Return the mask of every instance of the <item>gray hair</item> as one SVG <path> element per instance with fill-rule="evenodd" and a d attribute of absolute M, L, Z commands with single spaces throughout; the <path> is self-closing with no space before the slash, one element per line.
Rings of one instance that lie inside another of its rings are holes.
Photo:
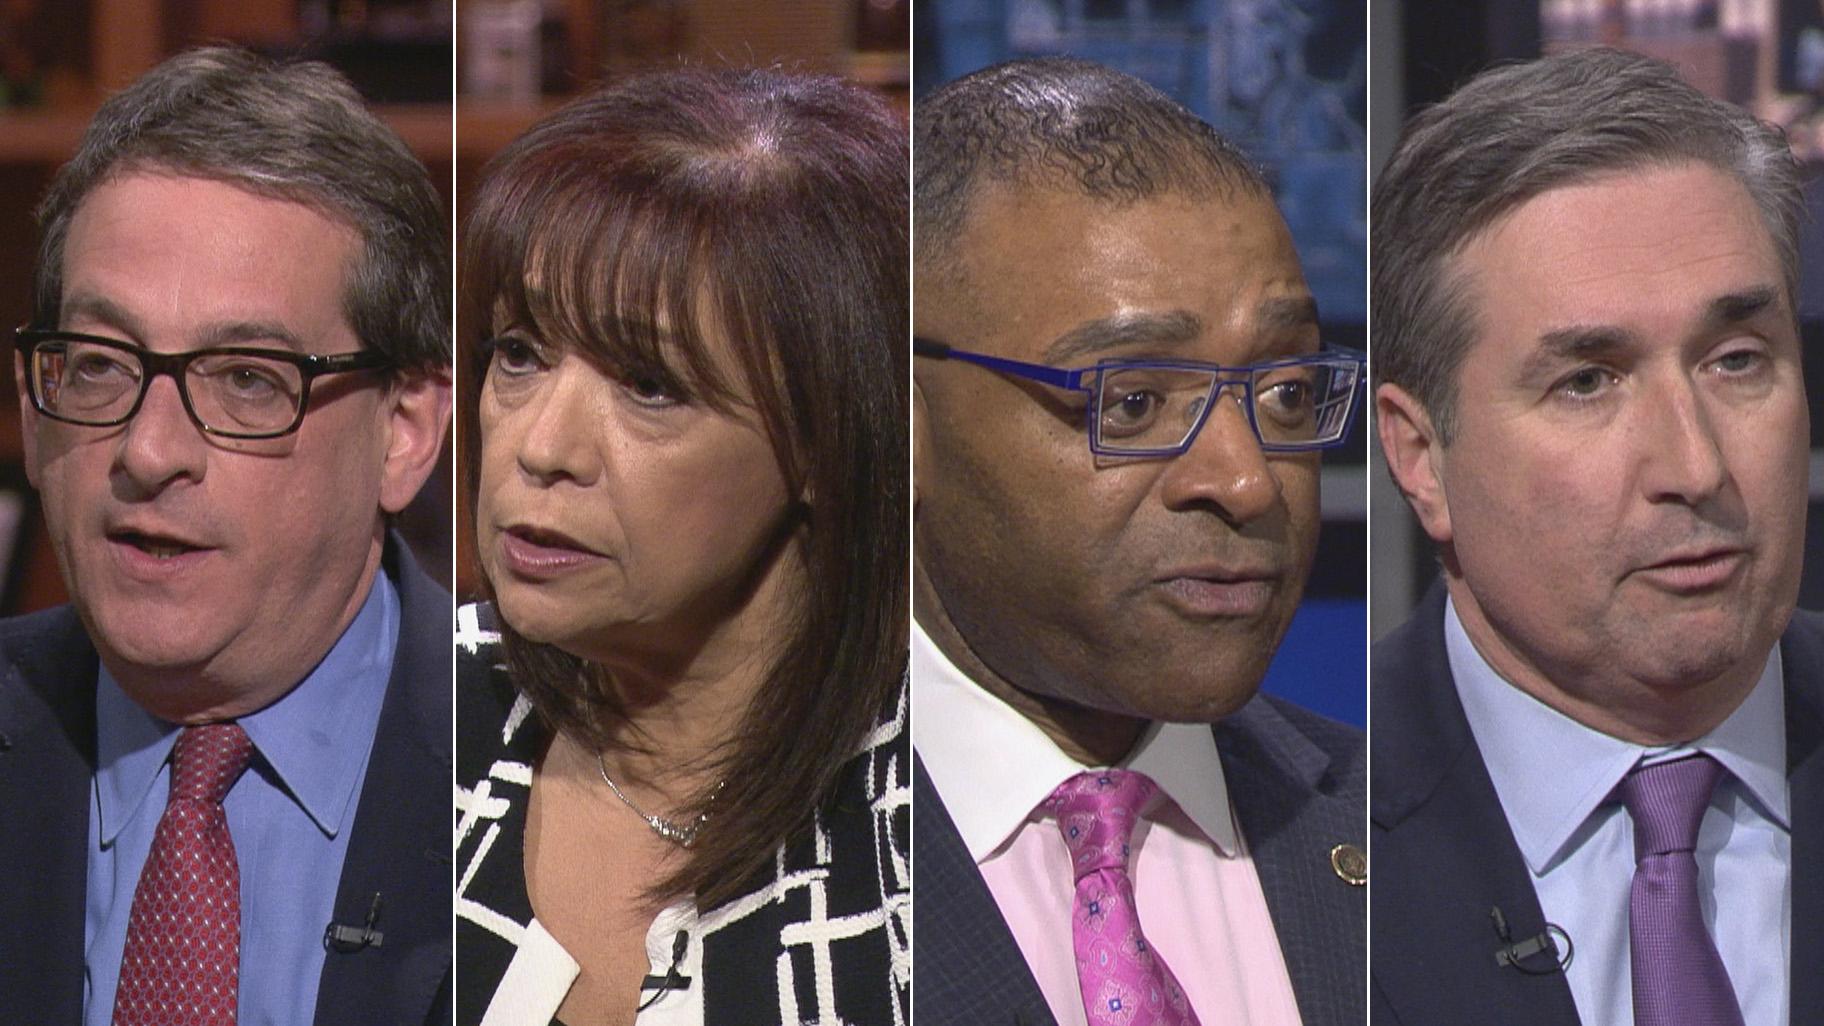
<path fill-rule="evenodd" d="M 1752 198 L 1782 264 L 1789 302 L 1797 290 L 1797 230 L 1801 201 L 1797 165 L 1779 128 L 1702 93 L 1682 80 L 1670 65 L 1642 56 L 1600 47 L 1488 70 L 1409 122 L 1372 193 L 1371 363 L 1376 383 L 1394 383 L 1413 395 L 1429 414 L 1443 444 L 1449 444 L 1455 428 L 1457 371 L 1476 334 L 1476 311 L 1451 263 L 1464 247 L 1498 218 L 1542 193 L 1614 172 L 1699 161 L 1735 178 Z"/>
<path fill-rule="evenodd" d="M 58 173 L 38 211 L 42 237 L 37 264 L 33 317 L 39 326 L 55 326 L 61 311 L 63 254 L 70 223 L 79 205 L 95 188 L 122 174 L 145 169 L 216 180 L 265 196 L 301 203 L 358 231 L 363 249 L 344 286 L 344 315 L 363 344 L 390 357 L 397 368 L 437 368 L 450 364 L 450 284 L 448 224 L 424 166 L 394 133 L 373 115 L 341 73 L 318 62 L 275 63 L 234 48 L 192 50 L 167 60 L 101 106 L 74 156 Z"/>
<path fill-rule="evenodd" d="M 1089 61 L 1062 56 L 1011 61 L 989 67 L 942 86 L 916 105 L 914 117 L 914 193 L 916 262 L 921 269 L 944 267 L 967 215 L 970 201 L 984 180 L 1017 186 L 1069 189 L 1109 203 L 1131 203 L 1172 192 L 1195 197 L 1232 193 L 1271 196 L 1266 180 L 1244 155 L 1203 120 L 1160 91 L 1132 76 Z"/>

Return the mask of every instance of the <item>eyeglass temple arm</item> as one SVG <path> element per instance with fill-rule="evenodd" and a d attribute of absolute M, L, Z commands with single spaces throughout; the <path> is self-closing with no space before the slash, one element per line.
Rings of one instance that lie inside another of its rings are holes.
<path fill-rule="evenodd" d="M 1085 372 L 1062 369 L 957 349 L 943 343 L 914 337 L 914 355 L 938 359 L 953 359 L 974 364 L 1067 390 L 1087 390 L 1082 382 Z"/>

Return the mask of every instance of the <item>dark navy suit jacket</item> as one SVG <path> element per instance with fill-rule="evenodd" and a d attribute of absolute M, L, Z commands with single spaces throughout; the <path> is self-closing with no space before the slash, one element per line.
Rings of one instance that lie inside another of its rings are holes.
<path fill-rule="evenodd" d="M 1522 969 L 1498 966 L 1491 908 L 1500 907 L 1515 941 L 1542 932 L 1546 924 L 1526 867 L 1457 697 L 1448 664 L 1443 629 L 1445 591 L 1434 587 L 1410 621 L 1374 647 L 1371 667 L 1374 777 L 1371 800 L 1375 942 L 1372 969 L 1374 1021 L 1378 1026 L 1476 1023 L 1485 1026 L 1570 1026 L 1579 1022 L 1569 987 L 1548 956 L 1532 958 Z M 1789 797 L 1792 829 L 1792 1024 L 1824 1023 L 1824 879 L 1816 871 L 1824 845 L 1824 618 L 1800 611 L 1781 640 L 1786 692 Z"/>
<path fill-rule="evenodd" d="M 1338 843 L 1361 845 L 1366 797 L 1361 733 L 1264 695 L 1214 727 L 1228 790 L 1259 876 L 1305 1026 L 1358 1026 L 1365 1021 L 1365 904 L 1363 889 L 1345 882 L 1332 868 L 1330 852 Z M 1005 921 L 924 768 L 917 763 L 914 784 L 915 831 L 914 1022 L 919 1026 L 1051 1026 L 1055 1021 Z M 1195 972 L 1195 967 L 1172 966 L 1181 977 Z"/>
<path fill-rule="evenodd" d="M 336 897 L 335 923 L 362 924 L 377 893 L 381 894 L 380 945 L 327 956 L 321 976 L 316 1023 L 389 1026 L 450 1020 L 451 840 L 451 597 L 421 572 L 397 539 L 389 539 L 386 569 L 401 597 L 401 633 Z M 66 606 L 0 623 L 0 813 L 6 824 L 0 831 L 0 1023 L 63 1025 L 82 1021 L 88 814 L 96 750 L 95 693 L 99 658 L 72 608 Z"/>

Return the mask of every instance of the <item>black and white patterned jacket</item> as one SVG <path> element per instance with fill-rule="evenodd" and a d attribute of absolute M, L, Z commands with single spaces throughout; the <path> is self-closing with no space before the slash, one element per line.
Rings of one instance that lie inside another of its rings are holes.
<path fill-rule="evenodd" d="M 648 944 L 658 967 L 665 965 L 656 933 L 680 928 L 690 936 L 683 972 L 692 978 L 691 992 L 665 995 L 639 1022 L 830 1026 L 906 1026 L 909 1020 L 910 948 L 910 755 L 904 687 L 890 717 L 885 717 L 841 774 L 834 800 L 820 808 L 810 835 L 791 839 L 775 853 L 773 876 L 744 897 L 698 915 L 685 902 L 662 913 Z M 458 610 L 456 806 L 457 1022 L 463 1026 L 523 1023 L 545 1026 L 570 985 L 575 967 L 534 921 L 523 872 L 527 803 L 533 768 L 549 740 L 549 731 L 507 679 L 491 607 L 470 605 Z"/>

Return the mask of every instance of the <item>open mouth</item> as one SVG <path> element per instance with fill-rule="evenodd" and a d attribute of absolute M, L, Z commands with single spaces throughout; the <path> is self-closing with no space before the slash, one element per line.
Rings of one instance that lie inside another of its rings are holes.
<path fill-rule="evenodd" d="M 559 532 L 548 529 L 523 525 L 510 527 L 506 533 L 533 546 L 545 549 L 571 550 L 581 553 L 593 553 L 586 546 L 572 538 Z"/>
<path fill-rule="evenodd" d="M 108 538 L 113 542 L 130 547 L 148 556 L 161 561 L 173 559 L 184 555 L 202 550 L 201 546 L 192 545 L 176 539 L 133 531 L 109 532 Z"/>
<path fill-rule="evenodd" d="M 497 548 L 506 569 L 517 576 L 530 579 L 546 579 L 600 564 L 609 558 L 568 535 L 548 528 L 520 524 L 503 528 Z"/>

